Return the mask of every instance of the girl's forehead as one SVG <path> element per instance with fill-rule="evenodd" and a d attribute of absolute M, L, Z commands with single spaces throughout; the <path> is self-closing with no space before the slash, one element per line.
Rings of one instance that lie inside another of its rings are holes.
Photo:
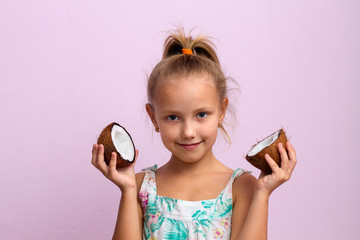
<path fill-rule="evenodd" d="M 201 93 L 216 94 L 216 87 L 213 80 L 205 76 L 192 75 L 184 77 L 175 77 L 164 79 L 159 82 L 155 96 L 163 93 L 172 92 L 172 94 L 178 94 L 182 93 L 193 94 L 197 93 L 197 94 Z"/>
<path fill-rule="evenodd" d="M 214 105 L 218 105 L 219 99 L 214 82 L 209 79 L 205 77 L 197 76 L 188 76 L 190 77 L 179 78 L 163 79 L 156 89 L 154 102 L 158 107 L 163 106 L 168 106 L 187 107 L 198 105 L 200 104 L 209 106 Z"/>
<path fill-rule="evenodd" d="M 159 88 L 163 87 L 168 88 L 180 88 L 184 91 L 185 90 L 190 90 L 196 86 L 198 88 L 213 88 L 214 91 L 216 91 L 216 87 L 214 81 L 210 76 L 203 74 L 191 74 L 193 75 L 183 76 L 173 76 L 165 78 L 159 80 L 157 88 L 158 87 Z"/>

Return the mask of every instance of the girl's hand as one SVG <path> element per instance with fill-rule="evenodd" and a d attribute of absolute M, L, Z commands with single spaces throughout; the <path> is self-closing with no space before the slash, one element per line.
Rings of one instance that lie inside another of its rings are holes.
<path fill-rule="evenodd" d="M 280 153 L 281 159 L 281 168 L 277 165 L 275 161 L 266 153 L 265 158 L 272 170 L 271 174 L 267 175 L 262 171 L 260 175 L 257 184 L 257 188 L 256 190 L 264 193 L 268 196 L 279 186 L 283 183 L 290 179 L 292 173 L 297 161 L 295 149 L 294 150 L 293 146 L 287 141 L 286 146 L 288 153 L 280 142 L 278 145 L 278 149 Z"/>
<path fill-rule="evenodd" d="M 136 154 L 134 163 L 128 166 L 116 169 L 116 153 L 113 152 L 111 158 L 109 165 L 106 164 L 104 160 L 104 146 L 101 144 L 94 144 L 92 151 L 92 164 L 99 170 L 103 173 L 103 175 L 119 187 L 123 193 L 127 191 L 131 191 L 136 190 L 136 181 L 135 177 L 134 164 L 138 156 L 138 151 L 136 148 Z"/>

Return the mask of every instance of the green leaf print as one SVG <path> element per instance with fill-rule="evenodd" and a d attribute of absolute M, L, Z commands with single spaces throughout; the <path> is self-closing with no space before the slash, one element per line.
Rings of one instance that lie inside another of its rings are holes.
<path fill-rule="evenodd" d="M 204 208 L 211 208 L 214 204 L 214 202 L 210 201 L 202 201 L 201 204 L 202 204 Z"/>
<path fill-rule="evenodd" d="M 203 239 L 206 239 L 206 235 L 203 231 L 199 230 L 196 230 L 192 233 L 194 233 L 194 235 L 203 234 L 201 235 L 205 238 Z"/>
<path fill-rule="evenodd" d="M 164 204 L 165 203 L 167 207 L 168 212 L 172 212 L 177 204 L 177 199 L 175 199 L 164 197 L 160 197 L 161 204 Z"/>
<path fill-rule="evenodd" d="M 215 217 L 223 217 L 229 214 L 232 210 L 232 199 L 227 199 L 219 208 L 216 212 Z"/>
<path fill-rule="evenodd" d="M 199 220 L 199 223 L 203 226 L 207 227 L 208 229 L 210 226 L 210 220 L 208 219 L 201 219 L 203 220 Z"/>
<path fill-rule="evenodd" d="M 199 210 L 195 212 L 192 216 L 193 220 L 199 218 L 197 217 L 201 214 L 201 210 Z"/>
<path fill-rule="evenodd" d="M 220 200 L 220 203 L 223 204 L 223 200 L 222 202 L 224 193 L 222 192 L 217 199 Z"/>
<path fill-rule="evenodd" d="M 143 231 L 145 239 L 149 239 L 151 237 L 149 228 L 148 228 L 147 224 L 144 224 L 144 231 Z"/>
<path fill-rule="evenodd" d="M 149 195 L 147 208 L 146 209 L 147 214 L 151 214 L 155 215 L 157 211 L 157 208 L 155 198 L 154 199 L 153 195 Z"/>
<path fill-rule="evenodd" d="M 195 221 L 201 219 L 205 219 L 203 218 L 207 217 L 208 212 L 199 210 L 195 212 L 192 216 L 193 220 Z"/>
<path fill-rule="evenodd" d="M 165 217 L 162 216 L 161 215 L 156 223 L 152 223 L 150 226 L 151 230 L 151 232 L 154 232 L 160 228 L 164 221 Z"/>
<path fill-rule="evenodd" d="M 164 234 L 163 239 L 170 240 L 186 240 L 189 234 L 189 231 L 184 225 L 181 221 L 173 219 L 166 219 L 165 224 L 164 230 Z"/>
<path fill-rule="evenodd" d="M 206 240 L 206 235 L 203 231 L 199 230 L 198 230 L 200 225 L 202 230 L 203 228 L 208 229 L 210 228 L 211 221 L 209 219 L 208 213 L 205 211 L 198 210 L 192 215 L 192 219 L 198 227 L 197 228 L 193 233 L 195 234 L 197 233 L 201 233 Z"/>

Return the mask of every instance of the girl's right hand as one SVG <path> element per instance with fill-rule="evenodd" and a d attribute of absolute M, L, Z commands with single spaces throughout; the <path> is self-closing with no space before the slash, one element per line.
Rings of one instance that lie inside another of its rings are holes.
<path fill-rule="evenodd" d="M 286 144 L 286 149 L 281 143 L 277 145 L 281 158 L 281 167 L 279 167 L 275 161 L 267 154 L 265 155 L 265 159 L 271 168 L 273 173 L 267 175 L 262 171 L 260 175 L 257 184 L 257 190 L 262 191 L 260 192 L 265 192 L 268 197 L 273 191 L 282 184 L 290 179 L 291 176 L 297 162 L 296 152 L 293 146 L 292 146 L 289 141 Z"/>
<path fill-rule="evenodd" d="M 101 144 L 94 144 L 92 151 L 92 158 L 91 162 L 97 169 L 101 171 L 103 175 L 119 187 L 123 193 L 127 191 L 131 191 L 136 190 L 136 181 L 135 177 L 134 164 L 138 156 L 138 151 L 136 148 L 136 154 L 134 163 L 125 167 L 120 168 L 116 169 L 116 153 L 113 152 L 111 158 L 109 165 L 106 164 L 104 160 L 104 146 Z"/>

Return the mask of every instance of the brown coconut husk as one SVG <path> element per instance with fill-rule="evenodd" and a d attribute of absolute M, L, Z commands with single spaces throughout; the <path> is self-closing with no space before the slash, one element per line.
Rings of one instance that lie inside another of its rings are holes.
<path fill-rule="evenodd" d="M 272 171 L 269 165 L 266 161 L 265 158 L 265 154 L 267 154 L 277 163 L 280 168 L 281 166 L 281 158 L 277 145 L 281 142 L 286 150 L 286 145 L 287 139 L 285 131 L 281 128 L 281 129 L 277 131 L 260 141 L 256 144 L 254 145 L 246 156 L 246 160 L 254 166 L 267 174 L 271 174 L 273 172 Z M 265 140 L 277 132 L 279 132 L 278 138 L 270 145 L 264 148 L 259 152 L 253 156 L 249 156 L 249 154 L 257 145 Z"/>
<path fill-rule="evenodd" d="M 116 125 L 122 127 L 128 135 L 129 136 L 134 149 L 134 154 L 135 152 L 135 146 L 130 134 L 128 133 L 126 129 L 117 123 L 113 122 L 105 127 L 99 136 L 97 142 L 97 144 L 103 144 L 104 146 L 104 159 L 107 165 L 109 165 L 111 158 L 112 152 L 116 152 L 117 158 L 116 168 L 119 168 L 127 166 L 131 164 L 135 161 L 135 153 L 133 159 L 126 159 L 122 157 L 121 153 L 118 152 L 113 142 L 111 134 L 112 130 L 112 128 Z"/>

